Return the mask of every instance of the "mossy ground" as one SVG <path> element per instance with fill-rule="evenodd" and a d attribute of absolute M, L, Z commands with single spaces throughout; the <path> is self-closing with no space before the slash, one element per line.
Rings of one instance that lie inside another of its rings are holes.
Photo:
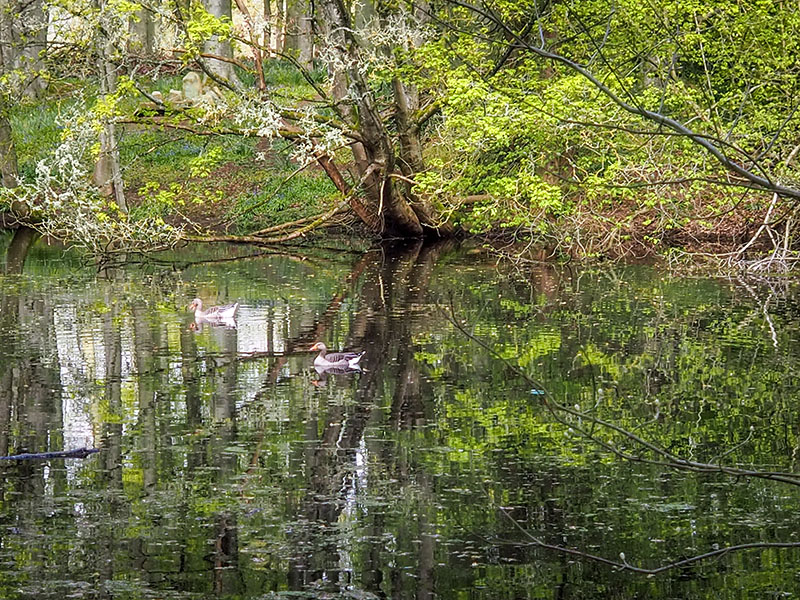
<path fill-rule="evenodd" d="M 164 133 L 146 133 L 126 134 L 123 143 L 123 163 L 128 164 L 125 177 L 133 216 L 157 216 L 173 224 L 208 230 L 241 234 L 253 232 L 273 225 L 317 214 L 327 209 L 336 198 L 336 190 L 324 174 L 310 166 L 297 174 L 298 165 L 289 158 L 291 147 L 280 141 L 271 144 L 251 139 L 227 137 L 209 139 L 183 135 L 167 140 Z M 203 164 L 203 156 L 214 158 Z"/>

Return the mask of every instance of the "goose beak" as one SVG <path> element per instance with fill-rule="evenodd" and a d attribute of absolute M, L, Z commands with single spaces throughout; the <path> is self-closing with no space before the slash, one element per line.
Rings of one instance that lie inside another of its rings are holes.
<path fill-rule="evenodd" d="M 315 343 L 309 350 L 310 351 L 315 351 L 319 349 L 319 343 Z"/>

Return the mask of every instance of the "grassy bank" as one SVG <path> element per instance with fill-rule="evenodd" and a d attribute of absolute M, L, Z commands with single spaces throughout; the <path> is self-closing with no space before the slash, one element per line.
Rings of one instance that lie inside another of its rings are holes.
<path fill-rule="evenodd" d="M 171 224 L 206 230 L 245 233 L 319 213 L 334 201 L 336 191 L 326 176 L 312 166 L 298 172 L 298 164 L 291 159 L 292 147 L 284 142 L 266 144 L 256 139 L 231 136 L 206 136 L 127 125 L 119 130 L 119 142 L 124 184 L 132 218 L 155 217 Z M 62 127 L 58 120 L 75 101 L 68 96 L 52 95 L 40 102 L 21 104 L 15 107 L 11 120 L 18 158 L 20 176 L 23 180 L 32 178 L 38 162 L 50 156 L 60 142 Z M 180 83 L 167 80 L 157 87 L 168 89 Z"/>

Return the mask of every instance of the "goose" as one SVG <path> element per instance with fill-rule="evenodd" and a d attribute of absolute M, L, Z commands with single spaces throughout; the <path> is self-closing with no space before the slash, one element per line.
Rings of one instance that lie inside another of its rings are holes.
<path fill-rule="evenodd" d="M 316 368 L 327 370 L 338 368 L 352 369 L 356 369 L 360 368 L 359 362 L 364 355 L 363 351 L 359 353 L 353 352 L 344 352 L 328 353 L 326 345 L 322 342 L 316 342 L 310 349 L 310 351 L 320 351 L 314 360 L 314 364 Z"/>
<path fill-rule="evenodd" d="M 189 304 L 188 309 L 193 312 L 196 320 L 215 321 L 228 321 L 234 318 L 240 304 L 238 303 L 212 307 L 205 311 L 202 309 L 202 299 L 196 298 Z"/>

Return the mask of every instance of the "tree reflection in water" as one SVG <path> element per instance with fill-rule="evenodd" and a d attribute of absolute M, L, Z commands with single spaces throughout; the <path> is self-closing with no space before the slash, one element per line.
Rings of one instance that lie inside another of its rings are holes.
<path fill-rule="evenodd" d="M 738 597 L 743 594 L 799 592 L 793 570 L 799 551 L 769 546 L 666 572 L 653 581 L 560 551 L 566 548 L 650 568 L 714 548 L 750 542 L 792 540 L 798 491 L 786 483 L 689 472 L 623 460 L 603 444 L 646 458 L 622 433 L 598 429 L 604 419 L 677 455 L 697 460 L 791 472 L 797 460 L 798 309 L 791 285 L 778 291 L 750 282 L 670 278 L 646 266 L 573 271 L 539 263 L 499 264 L 478 252 L 422 243 L 378 249 L 363 255 L 267 256 L 194 264 L 183 255 L 180 269 L 129 267 L 95 273 L 34 246 L 21 275 L 6 275 L 0 292 L 0 452 L 51 451 L 93 444 L 103 451 L 85 460 L 3 465 L 0 597 L 256 597 L 297 591 L 302 597 L 481 598 L 545 596 L 576 597 Z M 210 326 L 192 329 L 184 304 L 196 295 L 243 304 L 236 329 Z M 315 372 L 309 346 L 320 339 L 334 348 L 364 349 L 360 373 Z"/>

